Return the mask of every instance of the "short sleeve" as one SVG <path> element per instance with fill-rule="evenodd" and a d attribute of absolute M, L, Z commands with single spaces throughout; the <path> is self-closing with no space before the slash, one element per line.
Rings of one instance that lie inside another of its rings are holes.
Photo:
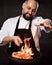
<path fill-rule="evenodd" d="M 9 24 L 7 19 L 3 24 L 2 28 L 1 26 L 0 35 L 0 42 L 1 44 L 4 37 L 9 35 L 9 26 L 8 28 Z"/>

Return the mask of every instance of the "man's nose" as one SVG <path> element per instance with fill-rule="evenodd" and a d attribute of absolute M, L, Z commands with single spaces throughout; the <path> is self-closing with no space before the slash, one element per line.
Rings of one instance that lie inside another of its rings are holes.
<path fill-rule="evenodd" d="M 29 12 L 30 16 L 32 13 L 31 9 Z"/>

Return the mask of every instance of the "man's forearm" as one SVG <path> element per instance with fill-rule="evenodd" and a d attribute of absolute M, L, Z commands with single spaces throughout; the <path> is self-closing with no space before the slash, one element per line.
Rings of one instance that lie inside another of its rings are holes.
<path fill-rule="evenodd" d="M 13 37 L 11 36 L 6 36 L 5 38 L 4 36 L 2 43 L 5 44 L 6 44 L 13 41 Z"/>

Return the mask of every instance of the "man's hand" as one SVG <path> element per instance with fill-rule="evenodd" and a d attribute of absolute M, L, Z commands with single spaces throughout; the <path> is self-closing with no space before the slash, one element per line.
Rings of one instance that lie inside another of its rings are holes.
<path fill-rule="evenodd" d="M 43 23 L 43 26 L 47 28 L 51 31 L 52 31 L 51 20 L 47 19 L 45 19 Z M 41 23 L 40 25 L 42 25 Z"/>
<path fill-rule="evenodd" d="M 20 37 L 18 36 L 13 36 L 13 43 L 14 41 L 15 45 L 20 46 L 21 43 L 22 45 L 22 41 Z"/>
<path fill-rule="evenodd" d="M 52 25 L 51 27 L 52 23 L 50 19 L 46 19 L 41 23 L 35 24 L 35 26 L 43 26 L 47 28 L 51 31 L 52 31 Z"/>
<path fill-rule="evenodd" d="M 14 42 L 16 44 L 14 45 L 20 46 L 20 45 L 22 42 L 21 38 L 18 36 L 8 36 L 4 37 L 2 41 L 3 45 L 4 45 L 10 42 Z"/>

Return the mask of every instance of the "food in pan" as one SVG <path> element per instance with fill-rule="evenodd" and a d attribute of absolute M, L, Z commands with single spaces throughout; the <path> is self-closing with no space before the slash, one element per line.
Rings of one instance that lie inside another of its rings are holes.
<path fill-rule="evenodd" d="M 34 52 L 33 54 L 32 49 L 31 47 L 30 49 L 30 45 L 29 40 L 32 38 L 25 38 L 24 41 L 25 45 L 21 47 L 21 50 L 17 52 L 13 52 L 12 55 L 12 57 L 22 59 L 33 59 Z"/>

